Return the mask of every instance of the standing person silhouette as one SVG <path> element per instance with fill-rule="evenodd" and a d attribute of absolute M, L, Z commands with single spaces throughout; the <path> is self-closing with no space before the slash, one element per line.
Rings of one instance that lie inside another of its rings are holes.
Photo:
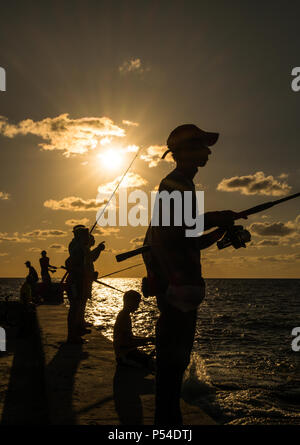
<path fill-rule="evenodd" d="M 182 425 L 182 416 L 180 408 L 180 398 L 183 375 L 190 361 L 190 356 L 193 345 L 198 307 L 205 295 L 205 285 L 201 271 L 200 250 L 217 241 L 225 232 L 224 227 L 233 223 L 236 214 L 232 211 L 210 212 L 204 214 L 204 231 L 218 226 L 213 232 L 197 237 L 187 237 L 185 231 L 192 228 L 186 225 L 184 217 L 180 226 L 174 224 L 176 207 L 174 203 L 170 207 L 170 226 L 164 226 L 161 219 L 162 205 L 160 201 L 159 212 L 159 225 L 150 225 L 147 231 L 144 243 L 151 246 L 151 250 L 143 255 L 147 270 L 150 295 L 156 295 L 160 315 L 156 327 L 156 351 L 157 363 L 155 409 L 155 424 L 164 425 Z M 206 132 L 191 124 L 186 124 L 173 129 L 167 141 L 168 150 L 163 154 L 163 159 L 170 151 L 176 163 L 176 168 L 160 182 L 159 192 L 166 191 L 170 193 L 179 190 L 182 202 L 181 210 L 185 209 L 184 200 L 186 191 L 192 192 L 192 213 L 195 218 L 197 207 L 195 187 L 193 180 L 199 168 L 205 166 L 211 153 L 209 146 L 214 145 L 217 141 L 219 134 Z"/>
<path fill-rule="evenodd" d="M 88 228 L 82 225 L 78 225 L 73 228 L 74 237 L 69 245 L 69 251 L 70 255 L 66 262 L 66 267 L 69 273 L 66 281 L 67 287 L 67 293 L 70 305 L 68 317 L 68 343 L 83 343 L 82 335 L 90 332 L 86 327 L 84 318 L 87 299 L 91 297 L 92 283 L 97 277 L 97 272 L 95 272 L 93 263 L 97 260 L 101 252 L 105 247 L 104 242 L 100 243 L 94 250 L 89 250 L 95 243 L 94 237 L 90 235 Z"/>
<path fill-rule="evenodd" d="M 34 267 L 32 266 L 30 261 L 26 261 L 25 264 L 26 266 L 29 270 L 28 274 L 26 278 L 27 283 L 30 285 L 31 289 L 31 295 L 33 302 L 37 303 L 38 301 L 38 290 L 37 288 L 38 278 L 39 280 L 38 275 Z"/>
<path fill-rule="evenodd" d="M 51 277 L 49 273 L 49 271 L 53 273 L 56 272 L 57 267 L 55 266 L 50 265 L 50 260 L 48 256 L 47 258 L 47 253 L 44 249 L 41 253 L 41 257 L 39 261 L 40 263 L 41 270 L 41 274 L 42 282 L 47 285 L 50 285 L 51 283 Z"/>

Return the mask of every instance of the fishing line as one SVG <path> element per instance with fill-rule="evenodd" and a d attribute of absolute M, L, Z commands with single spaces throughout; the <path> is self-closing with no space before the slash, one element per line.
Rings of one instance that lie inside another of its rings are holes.
<path fill-rule="evenodd" d="M 141 152 L 142 148 L 140 148 L 132 160 L 130 164 L 123 175 L 121 179 L 115 188 L 108 201 L 105 206 L 100 215 L 96 220 L 94 224 L 90 230 L 90 233 L 92 233 L 98 222 L 103 215 L 111 200 L 115 194 L 123 180 L 126 175 L 131 167 L 133 163 L 139 154 Z"/>

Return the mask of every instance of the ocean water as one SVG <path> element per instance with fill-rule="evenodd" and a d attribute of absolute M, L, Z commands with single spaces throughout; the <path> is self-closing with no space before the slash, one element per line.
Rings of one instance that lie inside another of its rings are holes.
<path fill-rule="evenodd" d="M 294 327 L 300 326 L 300 280 L 266 279 L 207 279 L 207 296 L 199 308 L 196 334 L 191 362 L 185 376 L 182 395 L 185 400 L 202 408 L 218 422 L 225 424 L 289 424 L 300 425 L 300 352 L 294 352 L 291 347 L 292 337 L 291 332 Z M 112 339 L 113 325 L 118 312 L 122 307 L 122 294 L 95 283 L 93 289 L 93 297 L 87 308 L 87 317 L 107 338 Z M 158 314 L 154 298 L 143 299 L 138 311 L 133 315 L 133 325 L 134 333 L 140 335 L 153 335 Z M 22 280 L 14 279 L 0 279 L 0 299 L 9 294 L 12 299 L 18 298 L 19 287 Z M 140 279 L 126 278 L 106 278 L 105 282 L 123 291 L 131 289 L 140 290 Z"/>

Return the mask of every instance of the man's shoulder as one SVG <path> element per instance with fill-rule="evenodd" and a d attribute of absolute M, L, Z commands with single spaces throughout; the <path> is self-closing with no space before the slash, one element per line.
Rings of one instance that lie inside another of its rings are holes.
<path fill-rule="evenodd" d="M 126 320 L 130 320 L 130 315 L 123 309 L 118 313 L 117 318 L 116 320 L 121 321 Z"/>
<path fill-rule="evenodd" d="M 80 244 L 77 240 L 73 239 L 72 239 L 68 246 L 69 254 L 72 255 L 82 253 L 82 249 Z"/>
<path fill-rule="evenodd" d="M 193 185 L 193 183 L 188 180 L 183 174 L 176 169 L 175 169 L 164 178 L 162 180 L 159 187 L 159 192 L 164 191 L 166 191 L 171 192 L 176 190 L 181 191 L 183 191 L 190 190 Z"/>
<path fill-rule="evenodd" d="M 115 333 L 120 330 L 128 330 L 129 327 L 130 329 L 131 322 L 131 318 L 129 313 L 123 310 L 121 310 L 117 316 L 115 323 L 114 329 Z"/>

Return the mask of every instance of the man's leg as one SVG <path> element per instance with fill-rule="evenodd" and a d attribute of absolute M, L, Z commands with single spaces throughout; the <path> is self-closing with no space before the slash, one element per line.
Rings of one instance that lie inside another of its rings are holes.
<path fill-rule="evenodd" d="M 180 402 L 181 388 L 184 372 L 189 363 L 194 338 L 197 314 L 197 310 L 190 311 L 186 313 L 182 312 L 170 305 L 165 305 L 157 322 L 156 333 L 157 368 L 156 379 L 156 401 L 155 424 L 163 424 L 174 425 L 182 424 L 182 419 L 180 407 Z"/>
<path fill-rule="evenodd" d="M 85 312 L 86 308 L 87 300 L 91 298 L 92 287 L 92 283 L 90 283 L 86 285 L 84 289 L 84 293 L 81 300 L 80 311 L 80 319 L 79 324 L 80 322 L 80 327 L 82 330 L 83 332 L 87 328 L 85 320 Z"/>
<path fill-rule="evenodd" d="M 80 338 L 79 330 L 80 302 L 80 298 L 77 298 L 76 291 L 75 294 L 71 291 L 68 291 L 68 296 L 70 307 L 69 306 L 68 321 L 68 341 L 71 342 L 75 342 L 79 340 Z"/>

